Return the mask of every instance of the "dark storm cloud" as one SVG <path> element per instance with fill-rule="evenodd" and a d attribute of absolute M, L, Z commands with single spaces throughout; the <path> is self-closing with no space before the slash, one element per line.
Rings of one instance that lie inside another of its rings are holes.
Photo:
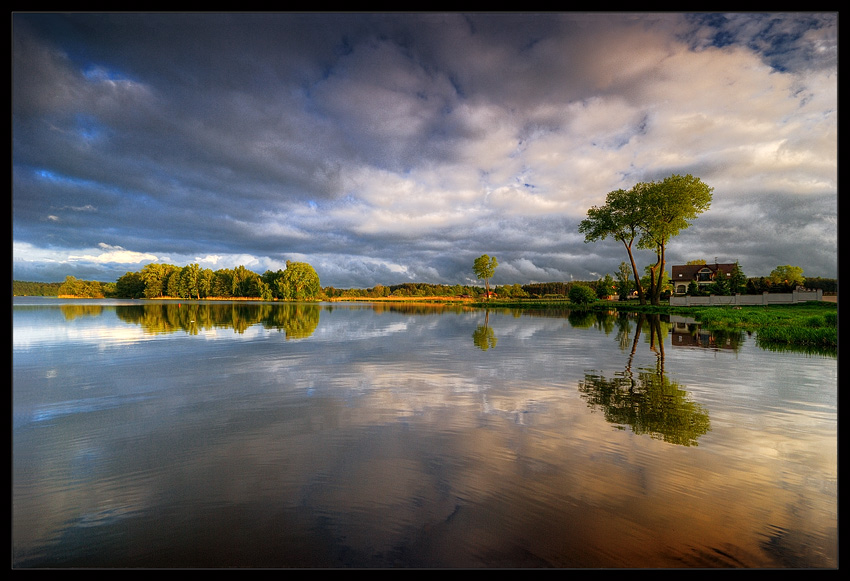
<path fill-rule="evenodd" d="M 746 273 L 760 276 L 779 264 L 799 264 L 811 276 L 837 276 L 837 14 L 439 14 L 19 14 L 13 15 L 13 230 L 14 278 L 61 281 L 67 274 L 110 281 L 153 260 L 218 268 L 242 264 L 258 272 L 282 267 L 288 259 L 306 260 L 316 267 L 325 285 L 366 287 L 408 281 L 456 283 L 472 281 L 471 260 L 484 252 L 499 257 L 496 284 L 592 278 L 615 270 L 626 254 L 614 243 L 585 244 L 576 227 L 591 205 L 603 203 L 606 192 L 675 173 L 692 173 L 716 188 L 714 207 L 671 244 L 671 255 L 682 261 L 716 254 L 741 256 Z"/>

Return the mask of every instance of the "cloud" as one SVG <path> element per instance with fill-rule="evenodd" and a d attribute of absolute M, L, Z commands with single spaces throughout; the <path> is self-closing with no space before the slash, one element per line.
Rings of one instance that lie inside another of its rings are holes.
<path fill-rule="evenodd" d="M 67 256 L 69 261 L 82 261 L 106 264 L 110 263 L 125 264 L 139 264 L 143 262 L 150 262 L 158 260 L 155 255 L 126 250 L 118 246 L 111 246 L 101 242 L 99 245 L 102 251 L 98 254 L 72 255 Z"/>
<path fill-rule="evenodd" d="M 314 265 L 325 285 L 366 287 L 412 280 L 447 283 L 468 281 L 471 259 L 483 253 L 499 256 L 498 284 L 553 279 L 584 279 L 615 270 L 625 255 L 614 243 L 585 244 L 576 227 L 590 206 L 603 203 L 607 192 L 676 173 L 691 173 L 715 188 L 713 207 L 670 245 L 671 259 L 690 260 L 689 252 L 747 255 L 746 272 L 765 275 L 777 264 L 801 264 L 808 275 L 837 276 L 837 14 L 552 13 L 548 14 L 31 14 L 13 17 L 13 201 L 14 277 L 59 275 L 59 271 L 34 266 L 46 256 L 70 270 L 81 266 L 107 280 L 137 259 L 273 270 L 295 255 Z M 788 233 L 819 245 L 817 251 L 802 248 Z M 778 199 L 787 212 L 774 212 Z"/>

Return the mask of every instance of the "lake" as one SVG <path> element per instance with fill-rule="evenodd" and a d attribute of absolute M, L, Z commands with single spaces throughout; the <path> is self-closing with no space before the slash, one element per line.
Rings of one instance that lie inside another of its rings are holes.
<path fill-rule="evenodd" d="M 747 333 L 714 336 L 687 321 L 659 317 L 553 311 L 484 310 L 399 304 L 130 301 L 15 298 L 13 302 L 13 422 L 12 567 L 288 567 L 837 568 L 838 562 L 837 356 L 761 349 Z"/>

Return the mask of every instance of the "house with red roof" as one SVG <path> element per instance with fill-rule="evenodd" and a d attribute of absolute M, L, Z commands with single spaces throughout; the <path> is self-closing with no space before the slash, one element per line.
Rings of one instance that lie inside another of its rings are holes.
<path fill-rule="evenodd" d="M 705 264 L 675 265 L 671 267 L 671 281 L 674 290 L 674 294 L 685 294 L 691 282 L 696 283 L 698 287 L 706 287 L 714 283 L 718 277 L 730 278 L 737 263 L 715 263 L 713 264 Z"/>

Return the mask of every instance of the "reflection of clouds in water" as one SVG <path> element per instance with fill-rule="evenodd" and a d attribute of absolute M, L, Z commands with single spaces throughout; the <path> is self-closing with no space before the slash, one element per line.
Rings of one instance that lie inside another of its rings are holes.
<path fill-rule="evenodd" d="M 768 537 L 767 523 L 784 531 L 782 551 L 800 551 L 800 542 L 824 547 L 822 555 L 808 556 L 809 565 L 833 560 L 837 475 L 836 408 L 805 389 L 797 394 L 809 399 L 780 414 L 775 408 L 788 398 L 753 405 L 778 388 L 772 384 L 738 385 L 738 365 L 783 368 L 786 381 L 812 377 L 819 365 L 831 382 L 837 380 L 836 364 L 744 349 L 742 357 L 721 355 L 724 370 L 701 382 L 705 370 L 718 368 L 717 353 L 668 354 L 666 373 L 711 413 L 712 429 L 695 447 L 676 446 L 614 426 L 582 400 L 577 385 L 588 369 L 604 364 L 606 376 L 624 369 L 628 360 L 614 333 L 570 328 L 565 319 L 489 315 L 500 344 L 491 353 L 480 352 L 470 337 L 483 318 L 476 314 L 425 317 L 385 313 L 379 316 L 336 307 L 325 313 L 311 341 L 246 340 L 246 334 L 220 332 L 221 342 L 186 341 L 141 344 L 124 352 L 138 367 L 101 368 L 77 357 L 50 362 L 59 375 L 51 390 L 84 377 L 111 391 L 103 397 L 70 399 L 62 390 L 29 406 L 39 420 L 26 435 L 50 433 L 57 440 L 55 456 L 37 465 L 18 489 L 27 491 L 15 507 L 32 513 L 46 535 L 74 523 L 107 527 L 118 514 L 174 514 L 185 520 L 172 532 L 151 517 L 150 535 L 164 551 L 193 542 L 189 533 L 220 525 L 223 545 L 266 527 L 269 555 L 293 522 L 308 544 L 325 542 L 354 564 L 480 566 L 490 556 L 512 555 L 507 564 L 544 563 L 551 566 L 776 566 L 759 544 Z M 75 419 L 121 424 L 115 433 L 97 435 L 98 457 L 90 456 L 92 423 Z M 84 490 L 61 481 L 68 464 L 91 478 Z M 656 362 L 656 354 L 641 340 L 634 362 L 635 370 Z M 112 375 L 128 368 L 132 379 L 115 386 Z M 142 393 L 149 383 L 158 386 L 150 401 Z M 221 507 L 231 507 L 234 523 L 222 517 Z M 110 353 L 109 363 L 119 366 L 123 360 Z M 40 398 L 49 396 L 33 381 Z M 801 529 L 809 538 L 793 540 Z M 187 369 L 190 358 L 202 363 Z M 119 388 L 127 397 L 110 395 Z"/>
<path fill-rule="evenodd" d="M 370 339 L 404 332 L 409 329 L 412 321 L 397 321 L 382 325 L 375 324 L 365 328 L 353 322 L 350 324 L 337 324 L 323 321 L 315 333 L 315 337 L 330 341 L 342 341 L 356 339 Z"/>
<path fill-rule="evenodd" d="M 49 422 L 65 416 L 89 413 L 118 408 L 122 406 L 150 399 L 149 397 L 141 396 L 130 397 L 122 396 L 108 396 L 102 397 L 72 400 L 36 407 L 30 415 L 32 422 Z"/>
<path fill-rule="evenodd" d="M 13 345 L 15 349 L 32 349 L 47 345 L 60 345 L 64 343 L 91 344 L 105 346 L 117 343 L 129 343 L 149 340 L 154 337 L 144 335 L 146 334 L 136 326 L 119 327 L 103 326 L 92 326 L 70 327 L 66 326 L 46 327 L 13 327 Z"/>

